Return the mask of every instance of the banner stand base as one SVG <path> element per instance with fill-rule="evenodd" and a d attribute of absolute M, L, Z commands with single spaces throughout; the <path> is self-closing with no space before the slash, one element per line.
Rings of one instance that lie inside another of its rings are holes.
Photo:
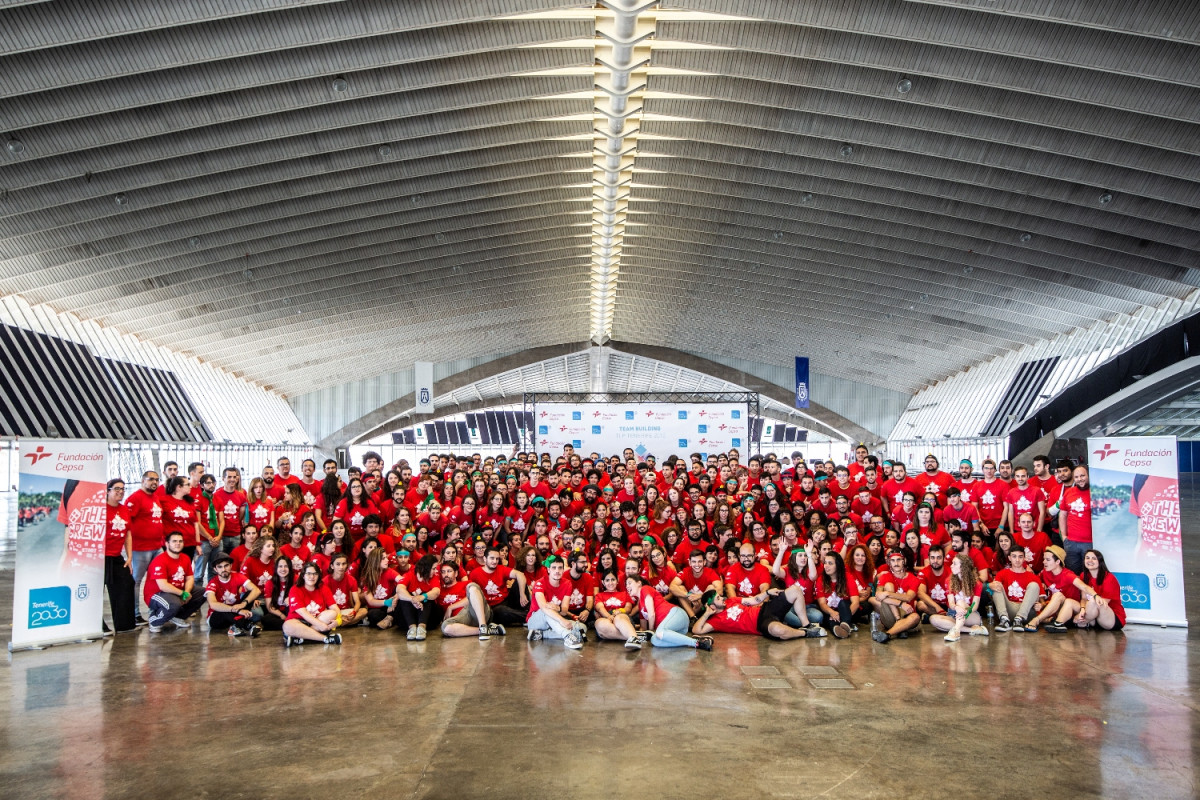
<path fill-rule="evenodd" d="M 33 650 L 42 650 L 54 646 L 74 644 L 84 644 L 104 640 L 112 635 L 101 632 L 96 632 L 92 634 L 76 635 L 59 639 L 47 640 L 15 646 L 10 640 L 8 647 L 9 653 Z"/>

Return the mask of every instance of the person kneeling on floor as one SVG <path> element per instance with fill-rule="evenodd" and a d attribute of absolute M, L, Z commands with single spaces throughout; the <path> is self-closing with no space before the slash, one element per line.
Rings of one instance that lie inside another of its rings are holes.
<path fill-rule="evenodd" d="M 210 631 L 227 630 L 231 637 L 247 635 L 255 637 L 262 631 L 258 623 L 262 613 L 255 609 L 254 603 L 261 594 L 261 590 L 243 574 L 233 572 L 233 559 L 229 554 L 221 553 L 214 558 L 212 565 L 215 574 L 205 588 L 205 597 L 209 604 L 208 619 Z"/>
<path fill-rule="evenodd" d="M 169 623 L 181 628 L 187 628 L 191 624 L 186 620 L 204 604 L 204 596 L 193 596 L 194 580 L 191 560 L 181 555 L 184 547 L 183 533 L 176 531 L 168 535 L 166 542 L 166 551 L 155 557 L 149 564 L 143 590 L 143 598 L 150 610 L 148 625 L 150 632 L 159 632 Z"/>

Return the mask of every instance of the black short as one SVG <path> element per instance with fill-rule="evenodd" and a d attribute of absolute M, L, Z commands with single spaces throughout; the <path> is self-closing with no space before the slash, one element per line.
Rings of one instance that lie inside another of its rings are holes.
<path fill-rule="evenodd" d="M 772 622 L 779 622 L 785 625 L 784 618 L 792 609 L 792 605 L 781 592 L 779 595 L 769 597 L 761 607 L 757 622 L 757 630 L 763 637 L 779 640 L 779 638 L 769 633 L 769 627 Z"/>

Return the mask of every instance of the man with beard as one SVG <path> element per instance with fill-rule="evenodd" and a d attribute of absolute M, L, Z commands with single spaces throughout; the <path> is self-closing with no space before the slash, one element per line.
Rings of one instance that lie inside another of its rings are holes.
<path fill-rule="evenodd" d="M 737 561 L 726 567 L 723 574 L 726 596 L 731 599 L 736 597 L 747 598 L 762 594 L 770 587 L 771 577 L 768 568 L 756 559 L 754 547 L 748 543 L 742 543 L 738 550 Z"/>

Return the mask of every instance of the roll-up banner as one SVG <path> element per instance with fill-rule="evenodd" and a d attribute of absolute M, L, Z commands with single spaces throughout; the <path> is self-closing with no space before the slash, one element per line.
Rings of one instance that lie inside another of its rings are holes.
<path fill-rule="evenodd" d="M 809 358 L 805 357 L 795 357 L 795 383 L 796 387 L 795 400 L 795 407 L 805 409 L 809 408 L 810 389 L 809 374 Z"/>
<path fill-rule="evenodd" d="M 415 398 L 415 409 L 417 413 L 430 413 L 434 412 L 433 375 L 433 362 L 414 362 L 414 372 L 415 386 L 414 390 Z"/>
<path fill-rule="evenodd" d="M 1093 546 L 1103 554 L 1107 567 L 1120 582 L 1122 599 L 1129 622 L 1186 626 L 1176 437 L 1099 437 L 1088 439 Z"/>
<path fill-rule="evenodd" d="M 102 632 L 106 487 L 108 447 L 105 442 L 21 441 L 18 496 L 18 524 L 11 651 L 100 637 Z"/>
<path fill-rule="evenodd" d="M 627 447 L 632 448 L 639 458 L 653 454 L 660 462 L 672 454 L 684 457 L 695 451 L 706 454 L 748 447 L 748 430 L 747 407 L 745 403 L 678 404 L 674 403 L 539 403 L 536 407 L 534 447 L 539 450 L 558 451 L 567 443 L 584 452 L 618 453 Z"/>

